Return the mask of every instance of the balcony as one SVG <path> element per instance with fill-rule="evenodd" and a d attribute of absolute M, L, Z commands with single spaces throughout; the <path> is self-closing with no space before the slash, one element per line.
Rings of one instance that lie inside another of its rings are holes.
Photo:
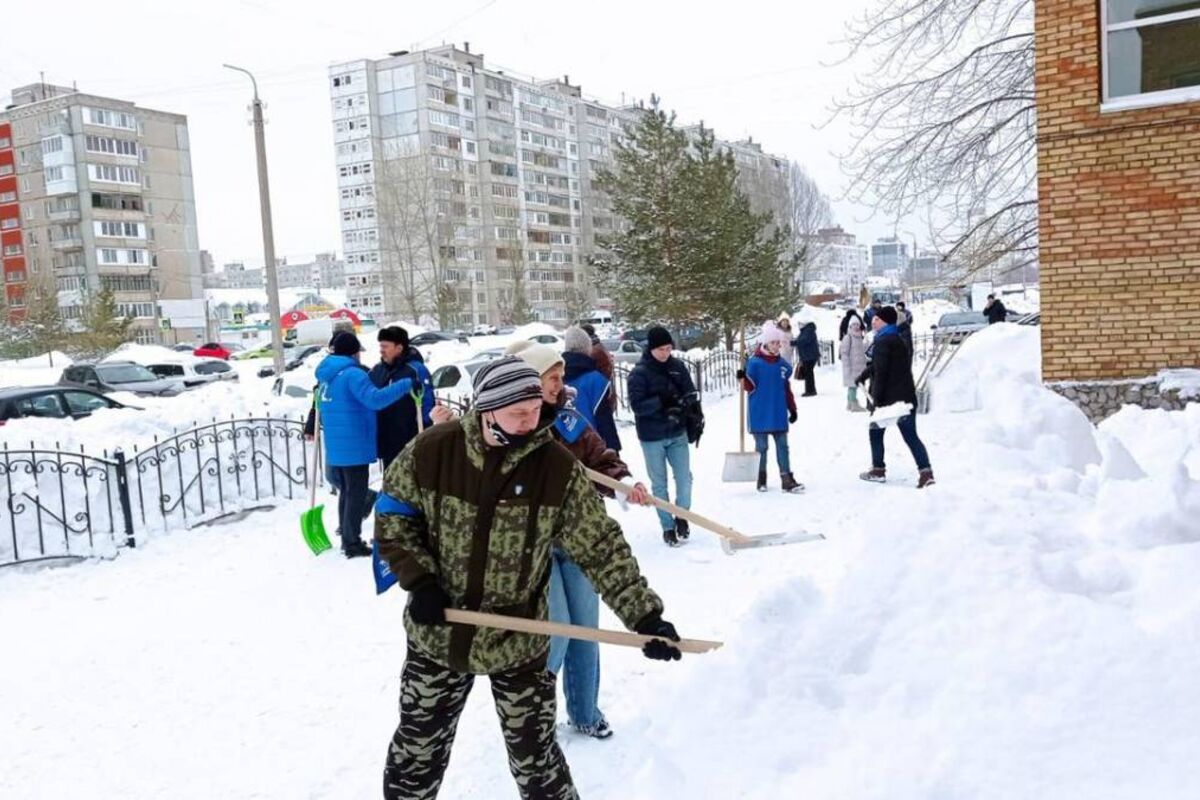
<path fill-rule="evenodd" d="M 77 208 L 73 209 L 64 209 L 47 212 L 48 219 L 53 222 L 78 222 L 81 218 L 81 210 Z"/>
<path fill-rule="evenodd" d="M 83 248 L 83 240 L 79 237 L 66 238 L 54 240 L 51 244 L 52 248 L 57 251 L 79 250 Z"/>

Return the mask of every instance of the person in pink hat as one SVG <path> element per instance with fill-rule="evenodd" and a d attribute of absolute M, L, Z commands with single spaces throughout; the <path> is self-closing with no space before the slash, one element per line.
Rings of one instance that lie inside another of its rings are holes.
<path fill-rule="evenodd" d="M 767 454 L 770 441 L 774 440 L 782 490 L 789 493 L 798 493 L 804 490 L 803 484 L 796 481 L 791 471 L 787 436 L 789 424 L 797 421 L 796 402 L 789 383 L 792 367 L 780 352 L 789 342 L 789 336 L 773 322 L 767 321 L 763 326 L 760 344 L 744 369 L 737 372 L 748 395 L 748 430 L 754 436 L 756 450 L 759 454 L 759 468 L 756 488 L 761 492 L 767 491 Z"/>

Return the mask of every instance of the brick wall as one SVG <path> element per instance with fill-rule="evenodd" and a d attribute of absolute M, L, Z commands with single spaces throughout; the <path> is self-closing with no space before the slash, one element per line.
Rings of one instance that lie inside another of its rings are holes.
<path fill-rule="evenodd" d="M 1098 0 L 1041 0 L 1036 4 L 1039 191 L 1043 379 L 1049 381 L 1139 378 L 1164 368 L 1200 365 L 1200 101 L 1101 114 L 1101 38 Z"/>

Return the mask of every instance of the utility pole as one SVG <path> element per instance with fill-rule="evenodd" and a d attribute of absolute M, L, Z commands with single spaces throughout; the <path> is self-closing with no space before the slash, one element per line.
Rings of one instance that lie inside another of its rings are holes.
<path fill-rule="evenodd" d="M 257 83 L 251 72 L 241 67 L 225 64 L 226 68 L 244 73 L 251 79 L 254 90 L 252 109 L 257 162 L 264 258 L 264 271 L 271 324 L 271 343 L 276 378 L 282 378 L 284 371 L 283 348 L 281 326 L 281 313 L 275 257 L 265 144 L 265 138 L 262 105 L 257 89 Z"/>

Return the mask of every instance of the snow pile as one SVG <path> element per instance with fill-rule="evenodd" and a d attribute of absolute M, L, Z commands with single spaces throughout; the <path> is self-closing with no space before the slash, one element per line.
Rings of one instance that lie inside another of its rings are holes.
<path fill-rule="evenodd" d="M 131 361 L 137 364 L 146 365 L 168 362 L 181 362 L 188 357 L 194 358 L 190 352 L 178 351 L 164 346 L 130 343 L 123 343 L 101 360 L 105 362 L 120 361 Z"/>
<path fill-rule="evenodd" d="M 54 351 L 37 356 L 23 359 L 0 361 L 0 387 L 9 386 L 34 386 L 56 383 L 61 376 L 63 369 L 73 363 L 73 359 L 58 351 Z"/>
<path fill-rule="evenodd" d="M 1160 371 L 1158 378 L 1160 382 L 1160 388 L 1162 392 L 1178 391 L 1181 399 L 1200 399 L 1200 369 L 1173 369 Z"/>

